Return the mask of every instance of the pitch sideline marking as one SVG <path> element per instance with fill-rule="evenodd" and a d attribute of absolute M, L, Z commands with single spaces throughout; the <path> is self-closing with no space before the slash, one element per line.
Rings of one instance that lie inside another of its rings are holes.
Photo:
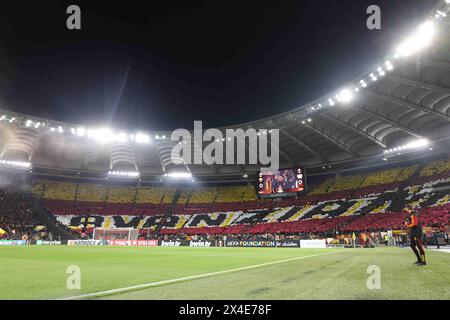
<path fill-rule="evenodd" d="M 73 300 L 89 298 L 104 296 L 131 291 L 154 287 L 163 285 L 172 284 L 185 281 L 198 279 L 230 273 L 247 270 L 268 266 L 273 265 L 311 258 L 321 256 L 339 253 L 343 251 L 337 251 L 335 252 L 331 252 L 300 257 L 270 262 L 254 265 L 221 271 L 202 274 L 167 280 L 126 287 L 97 292 L 75 296 L 68 297 L 59 299 L 57 300 Z"/>

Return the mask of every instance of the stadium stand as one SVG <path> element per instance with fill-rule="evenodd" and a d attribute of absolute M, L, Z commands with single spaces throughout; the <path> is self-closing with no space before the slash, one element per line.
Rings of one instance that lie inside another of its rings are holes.
<path fill-rule="evenodd" d="M 159 204 L 161 203 L 164 196 L 164 191 L 166 191 L 162 188 L 152 187 L 139 187 L 141 188 L 137 188 L 136 201 L 137 204 Z"/>
<path fill-rule="evenodd" d="M 140 229 L 142 234 L 151 229 L 158 229 L 161 235 L 205 235 L 209 234 L 224 235 L 279 233 L 321 233 L 375 231 L 402 227 L 406 204 L 412 205 L 421 210 L 424 225 L 435 225 L 441 227 L 449 224 L 450 194 L 450 160 L 433 161 L 426 165 L 414 164 L 403 167 L 395 167 L 369 172 L 350 174 L 327 180 L 313 187 L 310 193 L 301 197 L 284 199 L 280 201 L 258 200 L 254 186 L 250 184 L 193 188 L 180 188 L 157 186 L 122 186 L 48 181 L 36 180 L 31 188 L 35 197 L 43 197 L 43 203 L 55 216 L 58 222 L 75 231 L 90 233 L 94 227 L 115 228 L 131 227 Z"/>
<path fill-rule="evenodd" d="M 38 218 L 37 214 L 32 208 L 31 199 L 27 198 L 23 192 L 18 191 L 0 190 L 0 228 L 3 230 L 0 235 L 1 239 L 17 240 L 26 239 L 31 239 L 38 235 L 37 231 L 42 231 L 43 227 Z"/>
<path fill-rule="evenodd" d="M 450 171 L 450 160 L 438 160 L 440 161 L 435 161 L 431 162 L 424 167 L 420 173 L 420 177 L 426 177 L 433 176 L 446 172 Z"/>
<path fill-rule="evenodd" d="M 135 202 L 136 194 L 136 187 L 116 186 L 111 186 L 108 188 L 107 195 L 107 202 L 112 203 L 122 203 L 130 204 Z"/>
<path fill-rule="evenodd" d="M 102 203 L 105 202 L 107 189 L 104 185 L 94 184 L 80 184 L 79 183 L 78 188 L 77 200 L 81 202 L 98 202 Z"/>
<path fill-rule="evenodd" d="M 309 204 L 293 201 L 289 207 L 281 206 L 287 202 L 265 209 L 266 203 L 260 201 L 258 209 L 230 211 L 220 210 L 213 212 L 203 212 L 177 213 L 171 216 L 162 227 L 161 234 L 233 234 L 242 232 L 259 234 L 269 232 L 323 232 L 330 231 L 340 226 L 344 223 L 352 223 L 339 230 L 345 231 L 366 230 L 378 230 L 384 228 L 398 228 L 402 227 L 406 204 L 411 204 L 422 209 L 425 216 L 424 223 L 446 225 L 449 221 L 448 209 L 450 204 L 450 189 L 440 190 L 446 186 L 450 186 L 450 178 L 429 182 L 419 187 L 408 186 L 401 192 L 386 192 L 362 198 L 320 201 L 316 203 Z M 162 219 L 161 215 L 141 217 L 134 216 L 129 224 L 124 224 L 125 217 L 119 215 L 101 216 L 92 215 L 91 227 L 107 227 L 106 223 L 113 221 L 113 225 L 117 227 L 134 226 L 132 227 L 154 226 Z M 80 225 L 80 215 L 58 217 L 61 222 L 76 228 Z"/>

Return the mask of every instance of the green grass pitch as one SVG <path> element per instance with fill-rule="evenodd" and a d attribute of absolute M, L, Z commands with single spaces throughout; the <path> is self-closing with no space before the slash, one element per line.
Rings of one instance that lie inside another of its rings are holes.
<path fill-rule="evenodd" d="M 163 282 L 153 286 L 87 298 L 104 299 L 219 299 L 223 300 L 244 299 L 306 300 L 314 299 L 450 299 L 450 253 L 427 251 L 428 267 L 414 267 L 415 257 L 409 249 L 389 248 L 361 249 L 304 249 L 228 248 L 109 247 L 25 246 L 21 247 L 0 247 L 0 299 L 58 299 L 145 284 Z M 81 290 L 68 290 L 66 284 L 69 275 L 65 272 L 70 265 L 80 266 L 81 274 Z M 372 265 L 380 266 L 381 289 L 369 290 L 367 286 L 367 268 Z M 235 270 L 226 273 L 214 274 L 226 270 Z M 197 275 L 203 275 L 198 278 L 188 278 Z"/>

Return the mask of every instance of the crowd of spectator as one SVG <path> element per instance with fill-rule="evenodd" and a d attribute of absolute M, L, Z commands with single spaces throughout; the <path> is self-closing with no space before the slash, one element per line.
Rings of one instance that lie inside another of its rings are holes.
<path fill-rule="evenodd" d="M 0 236 L 3 239 L 13 240 L 30 239 L 37 233 L 35 229 L 40 223 L 38 217 L 31 204 L 32 200 L 22 192 L 14 190 L 0 189 L 0 228 L 6 232 L 6 233 Z"/>

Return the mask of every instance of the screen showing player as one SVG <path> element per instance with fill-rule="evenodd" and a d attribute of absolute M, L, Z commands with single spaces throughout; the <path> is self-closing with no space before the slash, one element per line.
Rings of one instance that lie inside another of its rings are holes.
<path fill-rule="evenodd" d="M 286 169 L 280 170 L 273 174 L 264 174 L 260 173 L 258 179 L 258 189 L 260 195 L 287 195 L 304 191 L 305 189 L 304 178 L 304 174 L 302 168 L 297 168 L 295 169 Z"/>

